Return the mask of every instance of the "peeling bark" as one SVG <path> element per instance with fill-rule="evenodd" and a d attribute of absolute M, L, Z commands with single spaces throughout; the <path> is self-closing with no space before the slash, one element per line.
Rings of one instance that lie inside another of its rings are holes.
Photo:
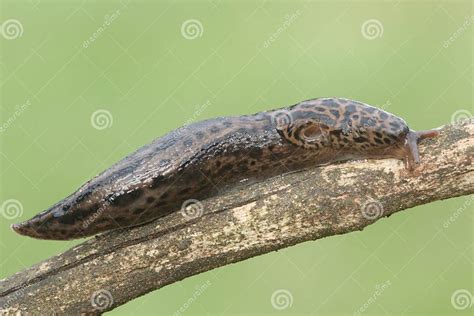
<path fill-rule="evenodd" d="M 65 313 L 72 314 L 101 314 L 149 292 L 196 274 L 306 241 L 361 230 L 379 219 L 408 208 L 438 200 L 474 193 L 474 170 L 472 162 L 474 150 L 474 121 L 472 120 L 442 128 L 440 137 L 423 141 L 420 145 L 422 165 L 411 173 L 405 170 L 401 161 L 388 160 L 347 162 L 288 174 L 234 190 L 202 202 L 204 211 L 201 216 L 190 219 L 178 212 L 143 226 L 111 232 L 93 238 L 67 251 L 0 281 L 0 312 L 7 313 L 27 312 L 37 314 Z"/>

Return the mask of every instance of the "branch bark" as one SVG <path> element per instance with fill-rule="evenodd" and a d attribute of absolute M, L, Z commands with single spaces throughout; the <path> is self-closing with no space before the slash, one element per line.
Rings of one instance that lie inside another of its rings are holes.
<path fill-rule="evenodd" d="M 202 202 L 204 209 L 203 215 L 193 219 L 187 219 L 179 212 L 140 227 L 107 233 L 91 239 L 61 254 L 43 261 L 0 282 L 0 312 L 7 313 L 29 312 L 35 314 L 49 314 L 53 312 L 72 314 L 100 314 L 147 293 L 201 272 L 310 240 L 361 230 L 379 219 L 408 208 L 438 200 L 474 193 L 474 169 L 472 161 L 474 150 L 474 120 L 443 127 L 438 138 L 426 140 L 420 145 L 422 165 L 412 173 L 405 171 L 402 161 L 388 160 L 350 162 L 311 169 L 278 177 L 229 192 Z"/>

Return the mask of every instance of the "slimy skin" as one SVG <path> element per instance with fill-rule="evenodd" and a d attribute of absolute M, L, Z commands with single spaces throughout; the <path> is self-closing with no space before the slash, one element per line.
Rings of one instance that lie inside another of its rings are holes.
<path fill-rule="evenodd" d="M 417 145 L 418 140 L 439 135 L 436 130 L 417 132 L 410 130 L 404 120 L 382 110 L 359 102 L 340 98 L 319 98 L 301 102 L 286 108 L 236 117 L 221 117 L 191 124 L 173 131 L 134 152 L 83 185 L 74 193 L 29 220 L 11 226 L 17 233 L 40 239 L 65 240 L 90 236 L 110 230 L 139 225 L 179 210 L 187 200 L 202 200 L 245 181 L 259 181 L 291 171 L 348 160 L 393 158 L 404 160 L 408 169 L 414 169 L 420 162 Z"/>

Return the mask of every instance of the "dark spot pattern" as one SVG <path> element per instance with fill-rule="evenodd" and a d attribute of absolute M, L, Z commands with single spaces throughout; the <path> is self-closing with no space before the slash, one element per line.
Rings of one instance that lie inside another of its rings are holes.
<path fill-rule="evenodd" d="M 134 214 L 140 214 L 144 212 L 145 210 L 145 208 L 137 208 L 132 211 Z"/>
<path fill-rule="evenodd" d="M 340 116 L 340 115 L 339 111 L 335 110 L 330 110 L 330 112 L 337 120 Z"/>
<path fill-rule="evenodd" d="M 144 193 L 144 189 L 136 189 L 128 193 L 125 193 L 117 197 L 113 200 L 111 204 L 115 206 L 119 206 L 124 207 L 122 206 L 127 206 L 136 200 Z"/>
<path fill-rule="evenodd" d="M 147 197 L 146 202 L 149 204 L 153 203 L 156 199 L 155 198 L 150 196 L 151 197 Z"/>

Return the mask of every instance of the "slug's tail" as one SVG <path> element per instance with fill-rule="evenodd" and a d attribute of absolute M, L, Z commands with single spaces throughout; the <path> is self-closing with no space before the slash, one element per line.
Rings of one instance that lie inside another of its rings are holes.
<path fill-rule="evenodd" d="M 32 235 L 31 234 L 31 232 L 29 228 L 27 228 L 27 225 L 23 222 L 24 223 L 11 224 L 11 226 L 10 227 L 17 233 L 21 235 L 28 236 Z"/>
<path fill-rule="evenodd" d="M 64 211 L 65 205 L 69 202 L 70 196 L 64 200 L 57 203 L 46 210 L 23 222 L 11 225 L 11 227 L 16 233 L 37 239 L 56 240 L 65 240 L 83 237 L 81 236 L 75 236 L 74 228 L 76 227 L 72 221 L 64 222 L 69 219 Z M 70 225 L 64 225 L 66 224 L 72 224 Z"/>
<path fill-rule="evenodd" d="M 27 236 L 39 239 L 45 239 L 42 234 L 38 231 L 39 226 L 35 228 L 36 225 L 31 223 L 30 221 L 25 221 L 25 222 L 14 224 L 11 225 L 11 228 L 17 233 L 24 236 Z"/>
<path fill-rule="evenodd" d="M 408 169 L 412 170 L 416 168 L 420 164 L 420 160 L 418 146 L 418 141 L 428 138 L 433 138 L 439 136 L 439 130 L 434 129 L 432 130 L 420 131 L 416 131 L 410 130 L 406 137 L 405 148 L 404 146 L 406 157 L 405 159 L 407 164 Z"/>
<path fill-rule="evenodd" d="M 81 233 L 81 231 L 70 231 L 66 229 L 57 228 L 48 226 L 38 222 L 37 223 L 31 220 L 11 225 L 12 230 L 21 235 L 31 237 L 36 239 L 49 240 L 67 240 L 84 237 Z"/>
<path fill-rule="evenodd" d="M 59 239 L 63 240 L 68 238 L 58 238 L 60 234 L 55 234 L 55 232 L 48 229 L 48 221 L 51 214 L 45 214 L 41 216 L 36 216 L 29 220 L 19 223 L 11 225 L 11 228 L 17 233 L 24 236 L 27 236 L 38 239 Z"/>

